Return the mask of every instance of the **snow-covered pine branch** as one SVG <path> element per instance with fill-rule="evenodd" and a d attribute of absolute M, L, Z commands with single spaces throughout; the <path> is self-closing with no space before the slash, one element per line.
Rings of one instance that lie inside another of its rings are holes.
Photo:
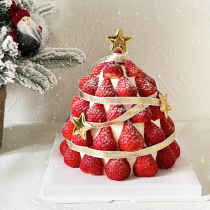
<path fill-rule="evenodd" d="M 38 14 L 43 17 L 47 15 L 52 14 L 54 11 L 55 13 L 55 6 L 57 5 L 52 2 L 42 2 L 44 3 L 37 4 L 33 6 L 33 12 Z"/>
<path fill-rule="evenodd" d="M 35 64 L 35 63 L 33 64 L 34 68 L 35 69 L 41 73 L 43 75 L 47 77 L 50 84 L 50 87 L 53 88 L 56 84 L 57 86 L 57 79 L 55 75 L 49 70 L 43 66 L 39 64 Z"/>
<path fill-rule="evenodd" d="M 29 61 L 25 61 L 25 62 L 19 64 L 16 69 L 15 82 L 20 84 L 21 85 L 39 92 L 42 94 L 43 93 L 47 90 L 49 90 L 52 86 L 49 81 L 48 77 L 38 70 L 34 68 L 37 68 L 33 63 Z"/>
<path fill-rule="evenodd" d="M 34 57 L 30 58 L 29 59 L 34 62 L 42 65 L 46 67 L 47 68 L 63 68 L 74 67 L 79 65 L 85 62 L 85 54 L 80 50 L 76 48 L 53 48 L 47 47 L 42 50 L 36 55 Z"/>

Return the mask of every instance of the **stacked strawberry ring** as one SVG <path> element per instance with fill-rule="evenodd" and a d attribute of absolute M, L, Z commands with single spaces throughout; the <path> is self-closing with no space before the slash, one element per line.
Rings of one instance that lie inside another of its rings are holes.
<path fill-rule="evenodd" d="M 82 172 L 94 175 L 101 175 L 105 174 L 110 179 L 120 181 L 125 179 L 132 175 L 143 177 L 151 177 L 156 175 L 159 169 L 166 169 L 170 168 L 174 165 L 176 160 L 180 155 L 180 149 L 175 139 L 175 127 L 173 121 L 167 114 L 170 107 L 167 101 L 167 95 L 163 97 L 157 89 L 155 80 L 145 73 L 131 61 L 126 59 L 126 54 L 118 52 L 97 63 L 92 69 L 91 74 L 82 78 L 79 84 L 80 92 L 71 102 L 71 115 L 68 119 L 62 130 L 63 135 L 65 139 L 60 146 L 60 151 L 64 158 L 64 162 L 69 166 L 73 168 L 80 168 Z M 79 127 L 75 122 L 80 122 L 83 118 L 83 124 Z"/>

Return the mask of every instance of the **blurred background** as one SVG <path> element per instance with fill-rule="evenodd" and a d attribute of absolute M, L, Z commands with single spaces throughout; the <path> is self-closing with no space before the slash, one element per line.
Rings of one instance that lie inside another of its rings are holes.
<path fill-rule="evenodd" d="M 210 100 L 209 96 L 210 90 L 210 60 L 209 56 L 210 44 L 210 2 L 203 0 L 187 0 L 183 1 L 179 0 L 108 0 L 104 1 L 88 0 L 50 0 L 57 4 L 57 11 L 53 14 L 47 17 L 51 30 L 51 38 L 49 46 L 54 47 L 75 47 L 81 49 L 86 55 L 86 63 L 80 67 L 74 68 L 53 70 L 58 79 L 58 85 L 53 89 L 41 95 L 28 89 L 22 87 L 16 84 L 11 84 L 7 85 L 7 94 L 5 116 L 5 126 L 9 126 L 16 123 L 33 123 L 64 122 L 69 115 L 70 111 L 70 103 L 73 98 L 78 92 L 78 82 L 84 76 L 90 73 L 92 64 L 103 57 L 109 55 L 110 42 L 106 39 L 106 35 L 114 35 L 118 27 L 122 28 L 125 35 L 129 35 L 133 37 L 132 41 L 128 45 L 129 52 L 128 57 L 139 67 L 155 79 L 159 90 L 164 94 L 168 93 L 172 111 L 168 114 L 175 120 L 210 119 L 210 110 L 209 112 Z M 41 2 L 44 0 L 33 0 L 36 2 Z"/>

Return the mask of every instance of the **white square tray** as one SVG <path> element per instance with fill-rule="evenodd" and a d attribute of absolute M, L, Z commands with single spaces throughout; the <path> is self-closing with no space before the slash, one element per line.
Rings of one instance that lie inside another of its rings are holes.
<path fill-rule="evenodd" d="M 143 178 L 131 176 L 126 180 L 120 182 L 109 180 L 105 175 L 101 176 L 93 176 L 82 173 L 79 168 L 77 169 L 73 169 L 67 166 L 63 161 L 63 157 L 59 151 L 59 146 L 63 138 L 61 133 L 56 137 L 51 154 L 47 159 L 48 165 L 43 172 L 40 180 L 34 200 L 39 203 L 79 203 L 102 202 L 110 202 L 114 200 L 129 200 L 138 202 L 139 201 L 206 201 L 210 199 L 209 193 L 203 182 L 199 172 L 195 172 L 182 146 L 181 155 L 177 160 L 175 165 L 173 168 L 165 170 L 159 170 L 155 177 L 149 178 Z"/>

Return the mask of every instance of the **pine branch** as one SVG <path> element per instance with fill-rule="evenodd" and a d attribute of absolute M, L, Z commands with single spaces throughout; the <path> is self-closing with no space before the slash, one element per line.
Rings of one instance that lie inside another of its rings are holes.
<path fill-rule="evenodd" d="M 33 10 L 33 3 L 34 5 L 33 1 L 29 0 L 22 0 L 21 4 L 22 3 L 22 9 L 23 8 L 29 11 L 30 12 L 34 11 Z M 20 6 L 21 8 L 21 5 L 18 4 L 18 2 L 16 2 L 18 6 Z"/>
<path fill-rule="evenodd" d="M 79 65 L 85 62 L 85 54 L 80 50 L 76 48 L 53 48 L 47 47 L 42 50 L 35 56 L 29 59 L 35 63 L 40 64 L 46 67 L 47 68 L 65 68 L 74 67 Z"/>
<path fill-rule="evenodd" d="M 53 88 L 56 84 L 57 86 L 57 80 L 54 74 L 49 70 L 43 66 L 39 64 L 35 64 L 35 62 L 33 65 L 35 69 L 36 70 L 40 72 L 41 74 L 47 77 L 51 88 Z"/>
<path fill-rule="evenodd" d="M 55 7 L 56 5 L 54 3 L 50 2 L 45 2 L 38 4 L 34 5 L 33 10 L 33 11 L 43 17 L 47 15 L 52 14 L 54 11 L 55 13 Z"/>
<path fill-rule="evenodd" d="M 16 71 L 15 79 L 14 79 L 16 83 L 18 83 L 23 86 L 30 88 L 41 93 L 41 94 L 50 89 L 53 85 L 54 78 L 51 77 L 53 77 L 51 73 L 51 75 L 39 65 L 38 66 L 29 61 L 25 61 L 17 66 Z"/>
<path fill-rule="evenodd" d="M 3 26 L 11 26 L 11 19 L 9 14 L 9 10 L 6 6 L 4 2 L 0 2 L 0 28 Z"/>

